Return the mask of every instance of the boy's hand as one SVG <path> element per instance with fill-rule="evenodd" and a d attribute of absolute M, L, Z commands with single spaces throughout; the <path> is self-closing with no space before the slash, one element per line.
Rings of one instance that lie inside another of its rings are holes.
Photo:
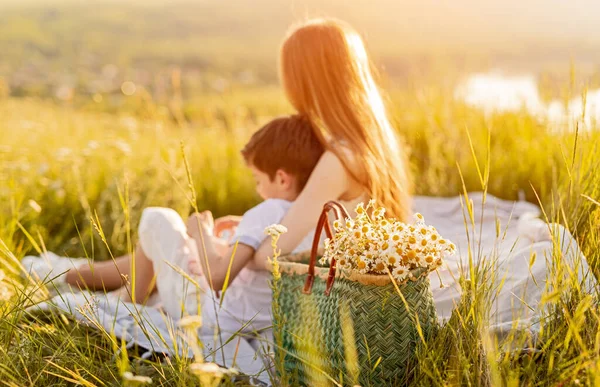
<path fill-rule="evenodd" d="M 201 232 L 206 236 L 212 236 L 214 227 L 214 220 L 211 211 L 205 211 L 201 213 L 194 213 L 190 215 L 186 223 L 187 230 L 187 234 L 194 238 L 199 237 Z"/>
<path fill-rule="evenodd" d="M 198 276 L 202 276 L 203 272 L 201 264 L 199 261 L 199 257 L 195 256 L 188 261 L 188 270 L 193 274 Z"/>

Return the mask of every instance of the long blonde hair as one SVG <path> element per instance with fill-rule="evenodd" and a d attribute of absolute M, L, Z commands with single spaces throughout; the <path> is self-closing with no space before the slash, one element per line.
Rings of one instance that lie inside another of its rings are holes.
<path fill-rule="evenodd" d="M 347 23 L 333 19 L 314 19 L 292 28 L 281 47 L 280 60 L 280 76 L 288 99 L 298 112 L 307 116 L 311 121 L 318 137 L 326 149 L 335 153 L 351 176 L 364 187 L 368 194 L 381 205 L 385 206 L 391 216 L 405 221 L 409 216 L 412 186 L 406 152 L 401 146 L 389 121 L 382 97 L 374 79 L 372 67 L 362 40 L 358 33 Z"/>

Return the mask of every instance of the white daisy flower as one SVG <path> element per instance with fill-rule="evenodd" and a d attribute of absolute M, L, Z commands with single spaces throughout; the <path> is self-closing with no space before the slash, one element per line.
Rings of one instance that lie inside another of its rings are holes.
<path fill-rule="evenodd" d="M 392 243 L 397 244 L 401 243 L 401 242 L 403 238 L 402 234 L 398 232 L 394 232 L 390 234 L 390 241 L 391 239 Z"/>
<path fill-rule="evenodd" d="M 413 217 L 414 217 L 416 223 L 419 224 L 423 224 L 425 221 L 423 215 L 419 213 L 415 213 Z"/>
<path fill-rule="evenodd" d="M 286 227 L 282 225 L 278 224 L 273 224 L 265 228 L 264 233 L 272 237 L 277 237 L 284 233 L 288 231 Z"/>
<path fill-rule="evenodd" d="M 436 244 L 442 238 L 435 232 L 434 232 L 430 234 L 428 239 Z"/>
<path fill-rule="evenodd" d="M 396 252 L 393 252 L 395 253 L 390 254 L 385 257 L 385 261 L 387 264 L 387 265 L 392 267 L 393 269 L 401 263 L 401 255 Z"/>
<path fill-rule="evenodd" d="M 367 272 L 369 268 L 367 262 L 364 261 L 359 258 L 356 262 L 356 268 L 359 273 L 363 274 L 367 273 Z"/>
<path fill-rule="evenodd" d="M 339 258 L 336 263 L 339 268 L 345 271 L 347 271 L 351 269 L 352 267 L 350 262 L 349 259 L 343 256 Z"/>
<path fill-rule="evenodd" d="M 336 219 L 333 223 L 333 227 L 335 231 L 339 231 L 343 230 L 343 226 L 341 221 Z"/>
<path fill-rule="evenodd" d="M 122 378 L 126 385 L 139 386 L 143 385 L 152 384 L 152 380 L 150 377 L 137 375 L 137 376 L 132 374 L 131 372 L 127 371 L 122 374 Z"/>
<path fill-rule="evenodd" d="M 383 219 L 384 216 L 386 211 L 385 208 L 381 207 L 379 207 L 373 212 L 373 216 L 374 218 L 380 220 L 378 219 Z"/>
<path fill-rule="evenodd" d="M 406 239 L 406 243 L 409 249 L 416 249 L 418 246 L 418 240 L 416 236 L 411 235 Z"/>
<path fill-rule="evenodd" d="M 358 204 L 355 209 L 355 213 L 358 215 L 364 215 L 366 211 L 365 212 L 364 202 L 363 204 L 362 202 Z"/>
<path fill-rule="evenodd" d="M 408 276 L 410 272 L 405 266 L 397 266 L 393 271 L 392 273 L 393 277 L 399 281 L 404 281 Z"/>
<path fill-rule="evenodd" d="M 379 258 L 375 260 L 373 266 L 373 270 L 378 273 L 383 273 L 387 272 L 387 265 L 385 260 L 380 258 Z"/>
<path fill-rule="evenodd" d="M 352 231 L 351 235 L 354 240 L 357 241 L 362 238 L 364 234 L 362 233 L 361 229 L 356 229 Z"/>
<path fill-rule="evenodd" d="M 189 368 L 191 372 L 195 375 L 202 376 L 211 376 L 217 378 L 223 377 L 224 375 L 231 374 L 238 374 L 238 371 L 232 368 L 227 369 L 220 366 L 215 363 L 209 362 L 205 362 L 203 363 L 194 363 L 190 364 Z"/>

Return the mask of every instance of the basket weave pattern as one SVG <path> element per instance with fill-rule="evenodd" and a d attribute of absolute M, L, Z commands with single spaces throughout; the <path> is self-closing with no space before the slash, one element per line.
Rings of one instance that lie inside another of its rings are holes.
<path fill-rule="evenodd" d="M 400 286 L 400 290 L 408 305 L 409 311 L 391 282 L 386 286 L 366 285 L 342 278 L 337 279 L 330 296 L 325 296 L 326 281 L 319 277 L 315 279 L 313 291 L 310 295 L 302 293 L 306 275 L 288 275 L 282 270 L 280 305 L 284 318 L 283 331 L 274 333 L 283 335 L 284 351 L 278 351 L 277 356 L 285 356 L 285 368 L 288 373 L 297 374 L 300 384 L 311 384 L 307 372 L 307 367 L 315 366 L 337 379 L 342 372 L 345 381 L 350 382 L 346 362 L 342 324 L 349 324 L 353 327 L 360 374 L 358 382 L 362 385 L 383 384 L 403 384 L 420 339 L 416 325 L 417 317 L 425 338 L 429 337 L 436 323 L 436 315 L 427 276 Z M 348 315 L 341 315 L 340 306 L 347 305 Z M 371 371 L 380 357 L 381 361 L 374 371 Z"/>

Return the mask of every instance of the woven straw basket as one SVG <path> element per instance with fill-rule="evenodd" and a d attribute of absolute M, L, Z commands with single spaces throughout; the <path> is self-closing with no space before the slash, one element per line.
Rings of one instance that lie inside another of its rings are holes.
<path fill-rule="evenodd" d="M 280 318 L 274 324 L 274 335 L 282 335 L 282 348 L 276 349 L 276 362 L 283 365 L 286 373 L 291 376 L 291 380 L 304 385 L 320 384 L 324 374 L 346 385 L 400 385 L 405 383 L 414 364 L 414 355 L 422 336 L 425 341 L 437 326 L 436 313 L 426 274 L 422 271 L 413 271 L 414 279 L 396 286 L 388 276 L 353 273 L 348 276 L 342 276 L 335 270 L 335 261 L 328 267 L 316 267 L 317 255 L 321 233 L 324 227 L 328 237 L 332 236 L 327 213 L 332 210 L 338 219 L 349 216 L 343 206 L 336 202 L 330 202 L 325 205 L 319 221 L 310 255 L 304 254 L 289 256 L 280 262 L 281 277 L 278 304 Z"/>

